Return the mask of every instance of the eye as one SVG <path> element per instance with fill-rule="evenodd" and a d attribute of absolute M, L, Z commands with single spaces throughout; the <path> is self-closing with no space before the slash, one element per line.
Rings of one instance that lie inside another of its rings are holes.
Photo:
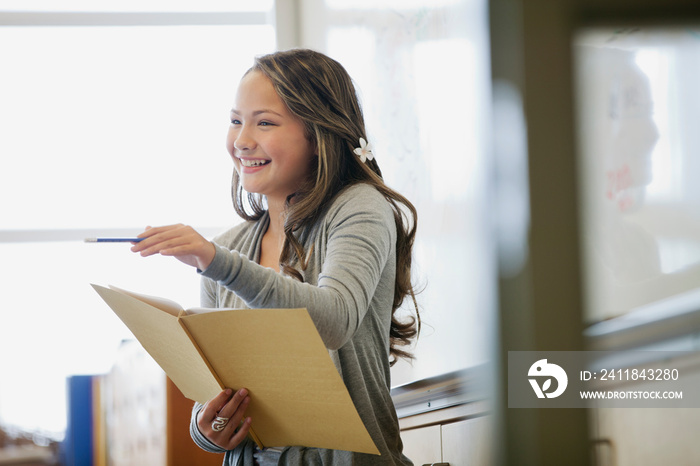
<path fill-rule="evenodd" d="M 275 126 L 274 123 L 267 121 L 260 121 L 259 124 L 261 126 Z"/>
<path fill-rule="evenodd" d="M 240 120 L 236 119 L 237 118 L 232 118 L 231 120 L 231 124 L 234 125 L 239 125 L 241 124 Z"/>

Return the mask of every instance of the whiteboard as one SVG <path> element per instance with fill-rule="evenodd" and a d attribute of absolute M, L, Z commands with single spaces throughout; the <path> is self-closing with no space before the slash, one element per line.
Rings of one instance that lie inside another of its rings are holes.
<path fill-rule="evenodd" d="M 653 303 L 663 314 L 673 308 L 673 300 L 686 299 L 700 288 L 700 143 L 700 87 L 700 28 L 656 29 L 593 29 L 584 31 L 577 37 L 575 47 L 578 105 L 581 187 L 586 293 L 586 321 L 594 323 L 629 314 Z M 695 297 L 693 308 L 700 311 L 700 297 Z"/>
<path fill-rule="evenodd" d="M 416 359 L 412 364 L 398 362 L 392 371 L 392 387 L 484 363 L 487 359 L 495 315 L 495 270 L 487 219 L 487 143 L 490 97 L 490 72 L 488 55 L 487 4 L 482 0 L 437 1 L 345 0 L 305 1 L 301 18 L 302 44 L 328 54 L 344 65 L 358 86 L 365 113 L 368 135 L 387 184 L 409 198 L 418 209 L 419 223 L 415 250 L 415 280 L 425 290 L 418 296 L 423 322 L 422 334 L 414 348 Z"/>

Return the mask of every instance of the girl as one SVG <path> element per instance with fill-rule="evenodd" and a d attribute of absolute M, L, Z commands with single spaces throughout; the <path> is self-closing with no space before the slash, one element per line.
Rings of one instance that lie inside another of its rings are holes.
<path fill-rule="evenodd" d="M 199 269 L 202 278 L 202 306 L 236 308 L 307 308 L 381 456 L 293 446 L 259 451 L 246 436 L 252 421 L 244 415 L 247 404 L 256 402 L 243 390 L 227 390 L 203 405 L 195 404 L 190 431 L 195 442 L 206 450 L 225 453 L 224 465 L 275 463 L 288 464 L 412 464 L 403 454 L 396 413 L 390 395 L 390 367 L 398 357 L 412 357 L 400 347 L 410 343 L 420 330 L 419 310 L 409 322 L 400 322 L 394 314 L 408 294 L 415 301 L 411 279 L 412 249 L 416 226 L 416 210 L 408 200 L 385 185 L 366 138 L 363 116 L 352 81 L 342 65 L 324 55 L 310 50 L 293 50 L 260 57 L 242 78 L 232 111 L 226 147 L 234 162 L 232 193 L 235 210 L 246 221 L 209 242 L 187 225 L 148 228 L 139 236 L 146 238 L 131 248 L 144 256 L 159 254 L 171 256 Z"/>

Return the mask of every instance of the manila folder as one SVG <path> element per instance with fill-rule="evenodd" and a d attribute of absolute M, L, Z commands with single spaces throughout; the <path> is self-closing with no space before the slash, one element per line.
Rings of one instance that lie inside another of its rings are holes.
<path fill-rule="evenodd" d="M 250 392 L 251 402 L 245 413 L 252 418 L 251 435 L 261 447 L 303 446 L 380 454 L 358 414 L 346 388 L 306 309 L 199 309 L 195 315 L 182 311 L 176 316 L 171 309 L 158 308 L 158 300 L 142 300 L 134 293 L 92 285 L 187 398 L 204 403 L 215 396 L 224 388 L 238 389 L 245 388 Z"/>

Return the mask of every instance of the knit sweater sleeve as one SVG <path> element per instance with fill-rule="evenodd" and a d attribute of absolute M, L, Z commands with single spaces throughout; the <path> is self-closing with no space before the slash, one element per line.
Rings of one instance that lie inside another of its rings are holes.
<path fill-rule="evenodd" d="M 314 254 L 320 254 L 323 259 L 319 269 L 317 285 L 303 283 L 259 265 L 236 251 L 231 251 L 217 244 L 216 256 L 211 264 L 202 274 L 235 293 L 251 308 L 307 308 L 327 348 L 335 350 L 343 346 L 354 334 L 360 325 L 372 301 L 388 257 L 395 246 L 396 234 L 392 208 L 386 199 L 374 188 L 366 185 L 358 185 L 348 189 L 338 197 L 327 213 L 314 240 Z"/>

